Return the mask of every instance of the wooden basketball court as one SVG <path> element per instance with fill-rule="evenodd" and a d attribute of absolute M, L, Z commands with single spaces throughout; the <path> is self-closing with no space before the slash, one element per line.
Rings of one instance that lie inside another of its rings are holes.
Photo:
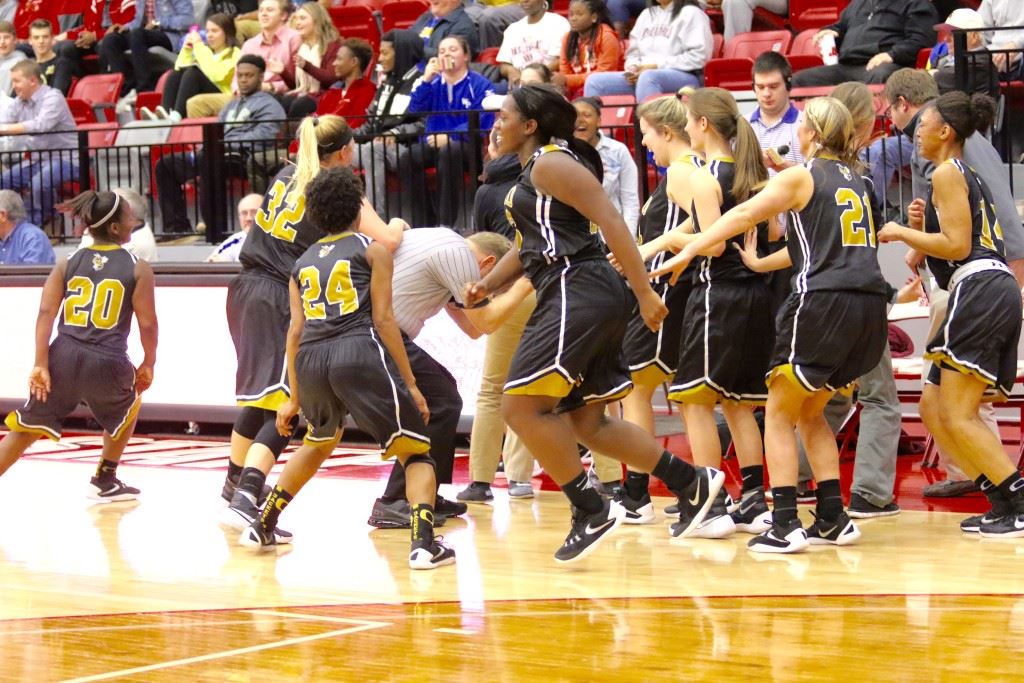
<path fill-rule="evenodd" d="M 622 528 L 585 562 L 562 568 L 551 557 L 568 530 L 568 509 L 560 492 L 542 490 L 533 501 L 512 501 L 497 487 L 493 505 L 471 507 L 467 516 L 440 529 L 459 554 L 457 565 L 424 573 L 407 568 L 408 531 L 375 531 L 364 523 L 387 469 L 359 456 L 344 467 L 366 476 L 318 476 L 285 512 L 281 525 L 295 533 L 294 546 L 261 553 L 240 547 L 218 527 L 225 446 L 216 460 L 177 455 L 192 467 L 153 466 L 158 460 L 143 442 L 132 449 L 119 475 L 144 493 L 138 503 L 90 505 L 83 494 L 95 460 L 55 450 L 23 458 L 0 481 L 7 521 L 0 536 L 0 681 L 467 680 L 751 680 L 1019 680 L 1018 656 L 1024 649 L 1024 542 L 998 542 L 962 535 L 956 526 L 963 513 L 907 510 L 897 517 L 864 522 L 859 546 L 816 548 L 795 556 L 763 557 L 746 552 L 746 539 L 670 541 L 667 518 L 654 525 Z"/>

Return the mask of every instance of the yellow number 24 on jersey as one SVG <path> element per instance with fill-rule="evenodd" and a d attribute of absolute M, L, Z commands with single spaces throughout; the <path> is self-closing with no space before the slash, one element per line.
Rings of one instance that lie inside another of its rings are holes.
<path fill-rule="evenodd" d="M 340 314 L 345 315 L 355 312 L 359 307 L 358 295 L 351 280 L 350 261 L 340 260 L 335 263 L 327 280 L 325 293 L 321 285 L 321 272 L 317 266 L 307 266 L 300 271 L 298 277 L 306 320 L 326 319 L 326 305 L 340 305 Z"/>

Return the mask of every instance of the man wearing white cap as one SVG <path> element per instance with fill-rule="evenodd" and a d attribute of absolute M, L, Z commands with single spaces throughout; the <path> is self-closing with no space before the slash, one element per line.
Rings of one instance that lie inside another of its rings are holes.
<path fill-rule="evenodd" d="M 997 96 L 999 91 L 998 75 L 992 57 L 985 48 L 985 40 L 981 30 L 985 25 L 980 12 L 967 8 L 959 8 L 951 13 L 943 23 L 937 24 L 935 28 L 942 42 L 931 53 L 929 70 L 934 69 L 932 74 L 941 94 L 960 89 L 956 83 L 953 32 L 957 30 L 966 30 L 967 64 L 967 86 L 962 89 L 969 93 L 980 93 Z"/>

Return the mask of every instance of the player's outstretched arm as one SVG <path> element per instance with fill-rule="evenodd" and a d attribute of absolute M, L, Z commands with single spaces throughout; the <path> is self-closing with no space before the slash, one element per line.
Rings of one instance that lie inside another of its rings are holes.
<path fill-rule="evenodd" d="M 155 307 L 155 277 L 151 266 L 140 258 L 135 265 L 136 284 L 132 300 L 133 310 L 138 324 L 144 355 L 143 361 L 136 370 L 135 388 L 137 393 L 142 393 L 152 385 L 158 339 L 158 325 Z"/>
<path fill-rule="evenodd" d="M 363 197 L 359 220 L 359 231 L 385 247 L 389 252 L 393 253 L 401 243 L 405 230 L 410 227 L 402 219 L 393 219 L 386 224 L 368 200 Z"/>

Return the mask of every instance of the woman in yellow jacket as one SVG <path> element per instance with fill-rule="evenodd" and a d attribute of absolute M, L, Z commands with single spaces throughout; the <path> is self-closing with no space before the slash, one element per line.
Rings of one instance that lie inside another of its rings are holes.
<path fill-rule="evenodd" d="M 186 116 L 186 105 L 189 99 L 199 94 L 223 94 L 230 98 L 231 86 L 236 64 L 240 56 L 240 49 L 236 37 L 234 20 L 226 14 L 214 14 L 208 18 L 205 25 L 206 39 L 205 44 L 197 32 L 192 32 L 187 35 L 173 71 L 167 80 L 163 94 L 162 103 L 155 113 L 141 112 L 148 118 L 167 118 L 177 121 Z"/>

